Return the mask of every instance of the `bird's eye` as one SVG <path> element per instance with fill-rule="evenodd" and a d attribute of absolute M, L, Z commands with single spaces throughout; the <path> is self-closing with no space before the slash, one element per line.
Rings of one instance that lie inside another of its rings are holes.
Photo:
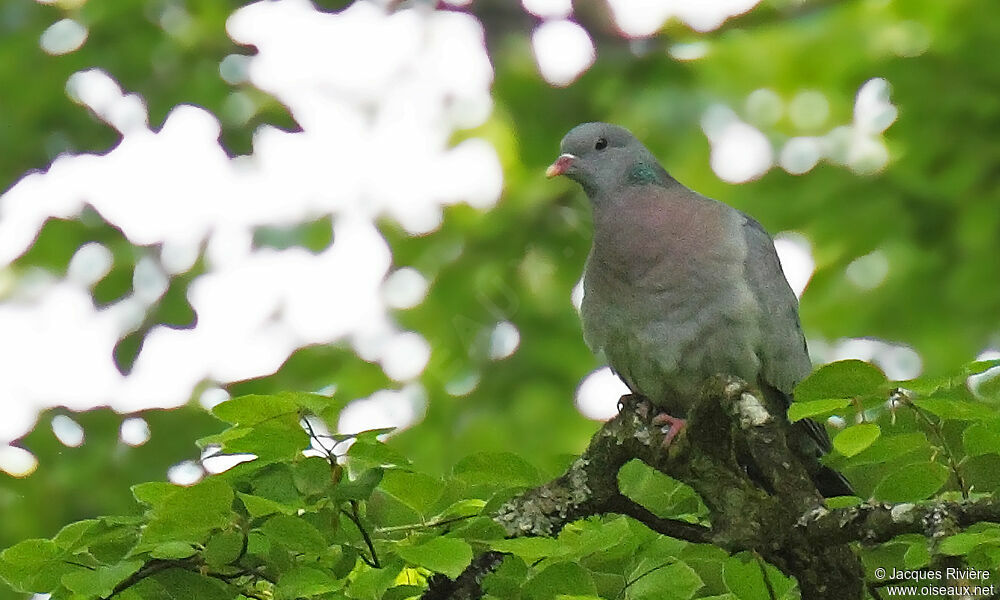
<path fill-rule="evenodd" d="M 604 149 L 607 147 L 608 143 L 606 139 L 602 137 L 597 140 L 595 144 L 595 149 L 599 151 Z"/>

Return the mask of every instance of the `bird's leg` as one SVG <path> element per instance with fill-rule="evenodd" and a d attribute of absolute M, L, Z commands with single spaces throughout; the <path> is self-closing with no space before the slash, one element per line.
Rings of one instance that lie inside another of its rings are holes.
<path fill-rule="evenodd" d="M 651 423 L 655 426 L 668 426 L 665 437 L 662 444 L 664 448 L 669 447 L 673 440 L 686 424 L 686 420 L 681 418 L 675 417 L 667 413 L 663 412 L 653 417 Z"/>
<path fill-rule="evenodd" d="M 641 419 L 645 420 L 650 418 L 650 414 L 654 413 L 656 407 L 645 397 L 638 394 L 622 395 L 618 403 L 619 412 L 630 410 Z M 659 427 L 667 426 L 666 433 L 662 446 L 667 448 L 686 424 L 686 419 L 675 417 L 665 412 L 657 412 L 650 421 L 651 425 Z"/>

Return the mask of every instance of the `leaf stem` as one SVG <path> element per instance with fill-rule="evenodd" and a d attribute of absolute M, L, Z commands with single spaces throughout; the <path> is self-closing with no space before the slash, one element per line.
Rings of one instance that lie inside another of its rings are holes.
<path fill-rule="evenodd" d="M 893 393 L 893 396 L 899 396 L 901 402 L 912 409 L 921 421 L 928 427 L 940 446 L 947 460 L 949 468 L 954 475 L 964 500 L 969 500 L 970 490 L 966 481 L 961 472 L 959 460 L 957 461 L 946 440 L 943 432 L 943 428 L 940 419 L 935 420 L 924 410 L 912 402 L 912 400 L 904 393 Z"/>
<path fill-rule="evenodd" d="M 416 523 L 412 524 L 377 528 L 373 531 L 380 534 L 403 532 L 441 526 L 465 520 L 479 515 L 467 515 L 423 523 Z"/>

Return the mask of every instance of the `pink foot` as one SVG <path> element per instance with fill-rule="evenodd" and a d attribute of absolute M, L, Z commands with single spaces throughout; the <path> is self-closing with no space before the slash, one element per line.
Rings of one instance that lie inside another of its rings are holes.
<path fill-rule="evenodd" d="M 653 417 L 651 423 L 655 426 L 660 426 L 667 425 L 668 429 L 661 445 L 665 448 L 669 447 L 673 440 L 686 424 L 686 420 L 672 416 L 666 413 L 661 413 Z"/>

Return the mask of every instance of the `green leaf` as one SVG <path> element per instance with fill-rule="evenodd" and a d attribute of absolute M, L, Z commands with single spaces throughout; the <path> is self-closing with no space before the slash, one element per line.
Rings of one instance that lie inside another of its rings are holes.
<path fill-rule="evenodd" d="M 848 406 L 850 403 L 850 399 L 840 398 L 825 399 L 808 401 L 796 401 L 791 404 L 787 412 L 788 418 L 791 422 L 795 422 L 804 418 L 829 413 Z"/>
<path fill-rule="evenodd" d="M 923 448 L 929 450 L 930 446 L 924 433 L 916 432 L 893 435 L 883 435 L 867 449 L 851 458 L 850 465 L 876 464 L 887 462 Z"/>
<path fill-rule="evenodd" d="M 914 379 L 894 382 L 897 386 L 920 395 L 929 395 L 939 391 L 954 387 L 956 378 L 947 376 L 925 376 Z"/>
<path fill-rule="evenodd" d="M 1000 402 L 1000 371 L 995 371 L 976 379 L 978 379 L 972 388 L 974 391 L 975 396 L 993 404 Z"/>
<path fill-rule="evenodd" d="M 638 459 L 633 459 L 623 465 L 618 474 L 618 481 L 621 492 L 658 516 L 680 518 L 686 515 L 707 514 L 707 510 L 697 495 L 691 488 L 653 468 Z"/>
<path fill-rule="evenodd" d="M 966 375 L 973 375 L 982 373 L 998 366 L 1000 366 L 1000 359 L 989 359 L 987 360 L 977 361 L 967 364 L 964 371 Z"/>
<path fill-rule="evenodd" d="M 296 488 L 303 494 L 308 495 L 323 492 L 333 483 L 332 474 L 333 467 L 326 459 L 316 456 L 312 456 L 300 461 L 293 466 L 293 475 Z"/>
<path fill-rule="evenodd" d="M 260 528 L 261 532 L 265 534 L 268 538 L 281 544 L 293 551 L 317 554 L 326 550 L 328 545 L 321 532 L 312 525 L 300 517 L 285 515 L 277 515 L 267 520 Z"/>
<path fill-rule="evenodd" d="M 983 544 L 995 544 L 1000 543 L 1000 533 L 996 530 L 989 530 L 981 532 L 963 532 L 953 535 L 942 541 L 939 546 L 938 551 L 943 554 L 956 556 L 961 555 L 966 555 L 975 548 Z"/>
<path fill-rule="evenodd" d="M 848 427 L 837 434 L 833 441 L 833 447 L 842 454 L 849 457 L 855 455 L 871 446 L 877 440 L 881 433 L 881 429 L 877 424 L 871 423 L 863 423 Z"/>
<path fill-rule="evenodd" d="M 416 585 L 404 584 L 391 587 L 382 596 L 381 600 L 414 600 L 419 598 L 426 591 L 426 587 L 421 585 Z M 408 574 L 407 579 L 411 579 Z"/>
<path fill-rule="evenodd" d="M 570 562 L 558 562 L 548 566 L 524 584 L 522 591 L 524 600 L 553 600 L 560 595 L 577 595 L 592 596 L 596 595 L 596 587 L 588 570 L 578 564 Z"/>
<path fill-rule="evenodd" d="M 499 487 L 529 487 L 537 484 L 539 480 L 539 475 L 535 467 L 516 454 L 504 452 L 490 452 L 470 455 L 463 458 L 453 467 L 453 475 L 459 479 L 470 485 L 491 485 Z"/>
<path fill-rule="evenodd" d="M 212 413 L 218 418 L 229 423 L 236 425 L 248 426 L 258 424 L 278 417 L 292 415 L 298 416 L 299 408 L 296 402 L 288 398 L 274 395 L 247 395 L 222 402 L 213 408 Z"/>
<path fill-rule="evenodd" d="M 227 527 L 236 515 L 230 510 L 234 497 L 233 489 L 221 479 L 210 477 L 191 487 L 174 486 L 175 490 L 172 494 L 159 496 L 149 514 L 150 520 L 143 531 L 140 551 L 165 542 L 174 541 L 201 543 L 205 541 L 212 530 Z"/>
<path fill-rule="evenodd" d="M 61 580 L 63 585 L 68 589 L 80 595 L 91 597 L 108 597 L 116 586 L 137 571 L 145 562 L 141 560 L 130 560 L 106 567 L 99 567 L 94 570 L 78 570 L 64 575 Z"/>
<path fill-rule="evenodd" d="M 289 461 L 298 458 L 303 450 L 309 447 L 308 434 L 301 428 L 297 414 L 279 416 L 267 421 L 248 427 L 233 428 L 215 437 L 204 438 L 201 442 L 219 443 L 226 454 L 254 454 L 260 461 L 270 462 L 282 460 Z"/>
<path fill-rule="evenodd" d="M 403 567 L 403 563 L 399 560 L 384 566 L 380 569 L 376 569 L 363 564 L 358 567 L 347 591 L 347 595 L 358 600 L 380 600 L 388 588 L 393 584 Z"/>
<path fill-rule="evenodd" d="M 776 567 L 764 562 L 764 573 L 758 559 L 749 553 L 744 552 L 734 556 L 717 558 L 721 571 L 720 575 L 724 587 L 732 592 L 718 597 L 723 598 L 729 596 L 734 600 L 760 600 L 772 597 L 767 589 L 769 583 L 774 592 L 773 597 L 787 600 L 799 597 L 796 582 L 782 573 Z M 706 578 L 706 583 L 711 588 L 715 588 L 710 578 Z M 704 578 L 707 573 L 700 572 Z"/>
<path fill-rule="evenodd" d="M 920 408 L 928 411 L 943 419 L 949 420 L 984 421 L 992 421 L 1000 417 L 1000 412 L 990 405 L 948 398 L 922 398 L 913 400 L 914 404 Z"/>
<path fill-rule="evenodd" d="M 693 597 L 698 590 L 704 587 L 704 583 L 696 571 L 683 562 L 677 561 L 647 569 L 640 572 L 633 571 L 629 578 L 632 584 L 629 588 L 629 598 L 636 600 L 687 600 Z"/>
<path fill-rule="evenodd" d="M 300 598 L 306 598 L 335 591 L 341 589 L 345 583 L 322 570 L 303 566 L 297 566 L 283 574 L 278 581 L 277 592 L 278 597 L 290 600 Z"/>
<path fill-rule="evenodd" d="M 114 525 L 116 519 L 104 517 L 100 527 L 95 530 L 93 537 L 86 541 L 86 550 L 97 560 L 107 564 L 117 563 L 130 554 L 138 541 L 140 534 L 140 529 L 138 525 Z"/>
<path fill-rule="evenodd" d="M 149 552 L 151 557 L 159 559 L 164 559 L 168 560 L 188 558 L 196 553 L 196 549 L 188 542 L 174 541 L 155 545 Z"/>
<path fill-rule="evenodd" d="M 493 540 L 489 541 L 489 545 L 492 550 L 513 554 L 519 557 L 529 564 L 533 563 L 541 558 L 556 555 L 560 550 L 560 544 L 554 539 L 548 538 L 526 537 L 513 539 Z"/>
<path fill-rule="evenodd" d="M 202 556 L 206 563 L 213 567 L 218 568 L 233 562 L 239 558 L 243 551 L 244 545 L 244 536 L 239 531 L 231 530 L 226 530 L 214 534 L 208 541 L 202 553 Z"/>
<path fill-rule="evenodd" d="M 63 551 L 53 541 L 46 539 L 29 539 L 18 543 L 0 553 L 0 578 L 8 582 L 15 590 L 23 592 L 49 592 L 57 586 L 62 575 L 70 570 L 70 566 L 62 562 Z"/>
<path fill-rule="evenodd" d="M 337 485 L 334 491 L 335 498 L 342 500 L 368 500 L 376 486 L 378 486 L 384 475 L 384 471 L 380 468 L 373 468 L 364 471 L 356 478 L 352 480 L 342 481 Z"/>
<path fill-rule="evenodd" d="M 483 581 L 482 585 L 487 597 L 498 597 L 502 598 L 519 597 L 521 588 L 528 575 L 528 568 L 523 560 L 518 557 L 509 554 L 504 556 L 500 565 L 489 575 Z"/>
<path fill-rule="evenodd" d="M 681 556 L 689 547 L 688 543 L 678 539 L 661 536 L 656 536 L 639 547 L 632 562 L 632 567 L 630 573 L 630 579 L 646 572 L 651 572 L 658 568 L 662 568 L 679 560 Z"/>
<path fill-rule="evenodd" d="M 444 487 L 443 481 L 422 473 L 415 473 L 397 470 L 390 470 L 385 473 L 379 486 L 381 490 L 394 497 L 413 509 L 421 516 L 427 516 L 437 500 L 441 497 Z"/>
<path fill-rule="evenodd" d="M 371 440 L 375 440 L 380 436 L 384 436 L 393 432 L 398 428 L 394 427 L 387 427 L 385 428 L 378 428 L 362 431 L 355 434 L 349 434 L 349 437 L 353 437 L 360 441 Z"/>
<path fill-rule="evenodd" d="M 1000 432 L 996 431 L 1000 423 L 975 423 L 966 428 L 963 432 L 963 446 L 966 452 L 970 456 L 975 456 L 993 453 L 1000 454 Z"/>
<path fill-rule="evenodd" d="M 290 515 L 295 513 L 297 509 L 263 497 L 238 492 L 237 495 L 251 517 L 255 518 L 277 513 Z"/>
<path fill-rule="evenodd" d="M 854 496 L 839 496 L 825 499 L 824 504 L 829 509 L 846 508 L 860 505 L 862 502 L 861 498 Z"/>
<path fill-rule="evenodd" d="M 165 593 L 162 597 L 168 600 L 233 600 L 234 595 L 229 586 L 217 580 L 186 569 L 174 568 L 153 575 L 154 580 L 161 585 Z"/>
<path fill-rule="evenodd" d="M 913 569 L 922 568 L 928 565 L 931 560 L 931 555 L 928 547 L 928 543 L 926 539 L 922 539 L 911 544 L 904 554 L 904 565 L 906 569 Z"/>
<path fill-rule="evenodd" d="M 949 477 L 948 469 L 936 463 L 918 463 L 905 466 L 892 472 L 877 485 L 873 493 L 873 497 L 889 502 L 911 502 L 926 499 L 939 490 Z"/>
<path fill-rule="evenodd" d="M 500 524 L 484 515 L 469 518 L 461 521 L 453 525 L 449 535 L 471 541 L 484 543 L 490 540 L 499 540 L 505 538 L 506 532 Z"/>
<path fill-rule="evenodd" d="M 350 459 L 359 463 L 366 468 L 375 467 L 408 467 L 412 464 L 403 454 L 390 446 L 376 439 L 358 439 L 350 448 L 347 453 Z"/>
<path fill-rule="evenodd" d="M 473 553 L 469 544 L 462 540 L 452 538 L 438 537 L 419 545 L 412 545 L 400 544 L 395 547 L 397 554 L 402 558 L 412 564 L 423 567 L 435 572 L 442 573 L 453 579 L 458 577 L 470 563 L 473 557 Z"/>
<path fill-rule="evenodd" d="M 67 550 L 72 550 L 81 546 L 85 545 L 90 536 L 87 534 L 100 529 L 100 521 L 95 519 L 89 519 L 69 524 L 62 528 L 53 539 L 53 542 L 60 547 Z"/>
<path fill-rule="evenodd" d="M 294 475 L 290 464 L 283 462 L 267 465 L 255 473 L 252 478 L 252 488 L 251 493 L 256 496 L 263 497 L 287 506 L 300 507 L 301 496 L 297 490 L 294 481 Z"/>
<path fill-rule="evenodd" d="M 568 525 L 560 533 L 557 539 L 561 547 L 558 556 L 563 559 L 572 559 L 577 560 L 594 554 L 601 553 L 614 546 L 619 545 L 630 533 L 627 519 L 617 518 L 609 521 L 597 520 L 587 520 Z"/>
<path fill-rule="evenodd" d="M 876 394 L 888 389 L 888 380 L 882 371 L 872 364 L 859 360 L 844 360 L 825 365 L 803 380 L 794 390 L 795 400 L 805 402 L 838 398 L 851 398 Z"/>
<path fill-rule="evenodd" d="M 132 486 L 131 490 L 136 500 L 142 503 L 154 506 L 161 504 L 170 496 L 179 490 L 179 486 L 166 482 L 147 482 Z"/>
<path fill-rule="evenodd" d="M 485 500 L 471 498 L 457 501 L 449 506 L 433 518 L 436 520 L 442 520 L 455 518 L 468 517 L 480 514 L 486 504 Z"/>
<path fill-rule="evenodd" d="M 723 561 L 723 578 L 726 585 L 740 600 L 756 600 L 769 597 L 760 566 L 756 559 L 748 557 L 745 553 L 741 555 L 728 558 Z"/>
<path fill-rule="evenodd" d="M 275 395 L 279 398 L 292 402 L 299 407 L 320 417 L 328 423 L 335 422 L 340 410 L 347 404 L 346 400 L 336 397 L 314 393 L 302 392 L 283 391 Z"/>

